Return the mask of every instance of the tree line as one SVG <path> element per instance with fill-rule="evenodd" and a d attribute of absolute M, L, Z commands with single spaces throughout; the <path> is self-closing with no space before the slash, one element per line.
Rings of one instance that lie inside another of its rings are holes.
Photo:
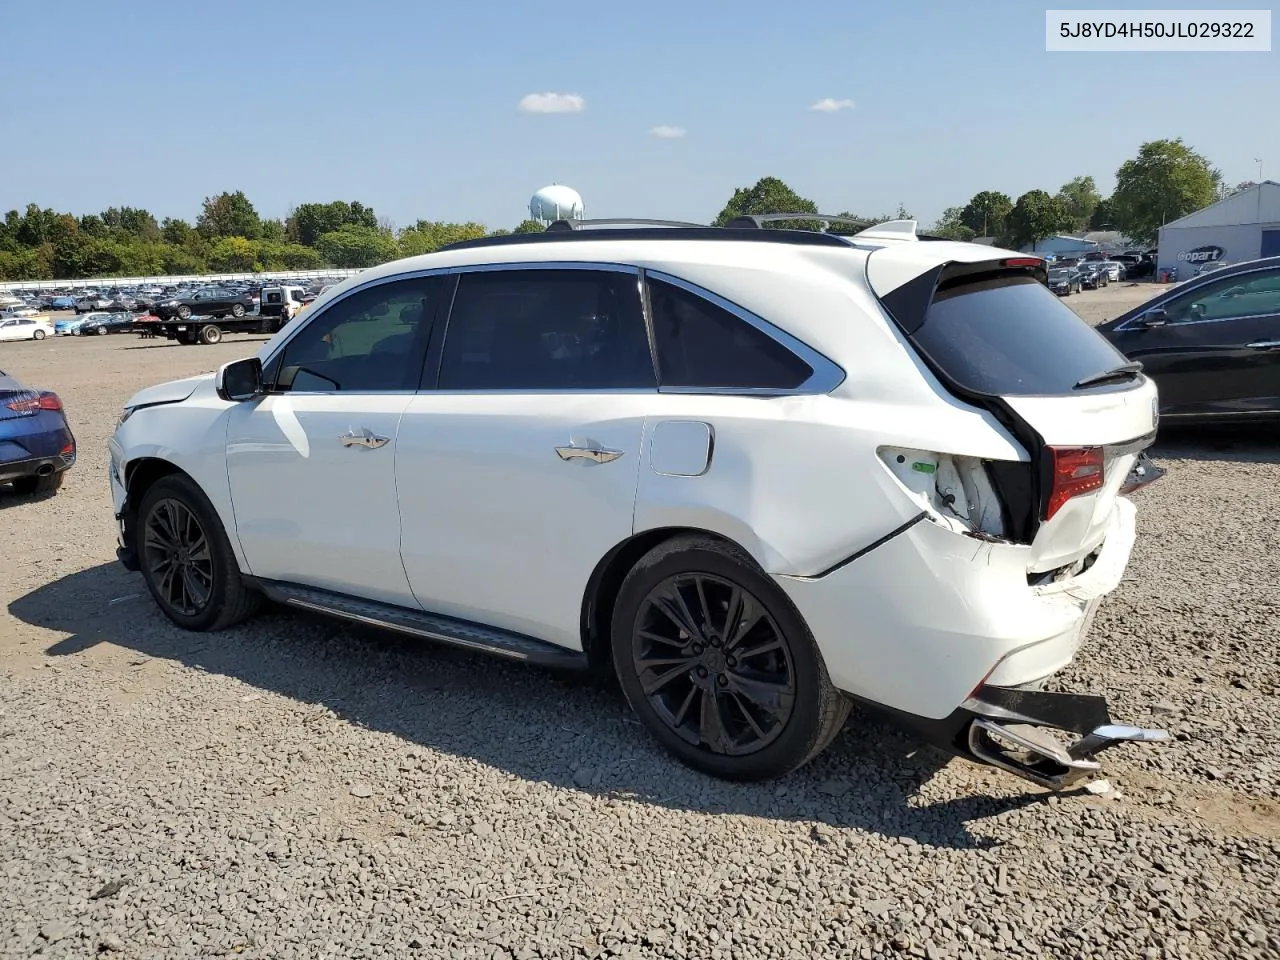
<path fill-rule="evenodd" d="M 369 267 L 395 258 L 430 252 L 457 241 L 490 235 L 543 230 L 538 222 L 527 219 L 512 229 L 490 230 L 480 223 L 450 223 L 422 220 L 399 230 L 360 202 L 303 203 L 282 219 L 262 219 L 242 190 L 205 198 L 195 224 L 176 218 L 158 219 L 146 209 L 123 207 L 79 217 L 29 203 L 24 213 L 11 209 L 0 223 L 0 280 L 15 280 L 296 270 Z"/>
<path fill-rule="evenodd" d="M 478 222 L 456 223 L 420 220 L 400 230 L 360 202 L 303 203 L 282 219 L 263 219 L 241 190 L 206 197 L 195 224 L 172 218 L 158 219 L 145 209 L 121 207 L 79 217 L 29 203 L 24 213 L 11 209 L 0 224 L 0 280 L 51 279 L 369 267 L 395 258 L 431 252 L 453 242 L 492 235 L 543 230 L 538 222 L 526 219 L 513 229 L 490 230 Z M 1251 181 L 1227 188 L 1219 171 L 1180 139 L 1150 141 L 1116 171 L 1116 188 L 1109 197 L 1101 196 L 1091 175 L 1074 178 L 1052 194 L 1039 188 L 1014 198 L 995 190 L 982 190 L 962 206 L 949 207 L 927 232 L 960 240 L 992 236 L 1000 246 L 1018 248 L 1060 233 L 1113 229 L 1140 243 L 1153 242 L 1161 224 L 1193 212 L 1221 197 L 1253 186 Z M 736 191 L 714 221 L 719 226 L 742 214 L 820 213 L 814 202 L 801 196 L 779 178 L 769 176 Z M 901 203 L 894 212 L 867 216 L 841 210 L 838 215 L 869 222 L 914 218 Z M 818 220 L 780 223 L 779 227 L 820 229 Z M 857 233 L 857 226 L 833 222 L 830 232 Z"/>

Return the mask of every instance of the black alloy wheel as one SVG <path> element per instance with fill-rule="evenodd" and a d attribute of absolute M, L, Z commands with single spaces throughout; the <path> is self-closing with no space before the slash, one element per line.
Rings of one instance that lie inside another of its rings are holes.
<path fill-rule="evenodd" d="M 215 508 L 193 480 L 179 472 L 159 479 L 142 494 L 132 531 L 143 577 L 160 610 L 177 626 L 192 631 L 218 631 L 250 617 L 260 605 L 261 595 L 246 584 Z"/>
<path fill-rule="evenodd" d="M 183 617 L 195 617 L 206 609 L 212 597 L 214 581 L 214 567 L 208 536 L 198 517 L 180 500 L 168 498 L 156 501 L 147 517 L 143 531 L 144 562 L 150 582 L 154 583 L 162 603 Z"/>
<path fill-rule="evenodd" d="M 840 731 L 849 712 L 849 701 L 833 686 L 812 635 L 786 594 L 741 548 L 724 540 L 692 534 L 660 543 L 634 565 L 619 589 L 609 628 L 614 667 L 628 703 L 658 741 L 687 765 L 710 775 L 733 780 L 758 780 L 780 776 L 800 766 L 823 750 Z"/>
<path fill-rule="evenodd" d="M 796 692 L 791 656 L 777 625 L 749 590 L 721 578 L 699 572 L 668 577 L 644 599 L 633 638 L 633 665 L 647 699 L 660 718 L 684 741 L 717 754 L 738 755 L 755 752 L 773 742 L 791 718 Z"/>

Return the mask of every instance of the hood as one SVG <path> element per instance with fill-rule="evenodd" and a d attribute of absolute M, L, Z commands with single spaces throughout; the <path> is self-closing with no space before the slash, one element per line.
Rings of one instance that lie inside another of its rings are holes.
<path fill-rule="evenodd" d="M 213 381 L 215 374 L 210 373 L 168 382 L 145 388 L 132 396 L 126 405 L 128 407 L 138 407 L 180 402 L 191 396 L 202 383 Z"/>

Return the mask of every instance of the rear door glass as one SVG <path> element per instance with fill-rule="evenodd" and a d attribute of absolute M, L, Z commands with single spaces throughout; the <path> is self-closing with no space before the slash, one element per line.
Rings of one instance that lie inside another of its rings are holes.
<path fill-rule="evenodd" d="M 1006 277 L 946 287 L 937 292 L 921 326 L 912 336 L 913 342 L 960 387 L 975 393 L 994 396 L 1035 396 L 1073 394 L 1078 380 L 1123 365 L 1127 359 L 1042 284 L 1031 277 Z"/>

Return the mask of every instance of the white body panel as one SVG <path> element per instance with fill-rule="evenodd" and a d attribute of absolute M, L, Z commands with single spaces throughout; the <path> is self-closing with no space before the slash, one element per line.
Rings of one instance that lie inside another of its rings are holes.
<path fill-rule="evenodd" d="M 652 391 L 581 395 L 494 393 L 490 394 L 421 394 L 408 406 L 398 441 L 397 473 L 403 522 L 403 562 L 417 599 L 431 611 L 501 627 L 581 650 L 581 606 L 591 572 L 610 549 L 630 537 L 644 413 L 656 397 Z M 585 458 L 561 459 L 557 446 L 596 446 L 622 454 L 609 462 L 598 463 Z"/>
<path fill-rule="evenodd" d="M 299 394 L 268 396 L 258 401 L 238 404 L 230 413 L 226 442 L 226 461 L 237 531 L 249 572 L 257 577 L 301 583 L 388 602 L 412 605 L 413 599 L 399 556 L 400 524 L 396 491 L 396 436 L 401 415 L 410 402 L 411 394 Z M 388 440 L 379 448 L 343 444 L 338 437 L 365 429 Z"/>
<path fill-rule="evenodd" d="M 785 330 L 841 366 L 847 376 L 830 394 L 760 397 L 654 391 L 334 394 L 282 394 L 234 405 L 216 399 L 209 377 L 151 388 L 134 401 L 166 405 L 137 410 L 112 439 L 113 463 L 160 456 L 192 475 L 215 503 L 245 573 L 326 588 L 505 628 L 572 649 L 580 648 L 584 591 L 599 561 L 634 534 L 680 527 L 716 533 L 741 545 L 790 597 L 814 634 L 835 683 L 850 693 L 929 718 L 947 716 L 986 675 L 1009 685 L 1039 680 L 1070 661 L 1099 597 L 1117 584 L 1132 545 L 1133 510 L 1117 493 L 1128 460 L 1108 464 L 1105 489 L 1069 502 L 1031 545 L 983 540 L 970 521 L 940 515 L 930 502 L 939 482 L 896 472 L 883 458 L 886 450 L 923 451 L 940 471 L 990 459 L 1030 464 L 1034 456 L 990 414 L 947 393 L 874 297 L 947 260 L 979 261 L 1007 255 L 989 247 L 868 236 L 855 248 L 719 241 L 589 240 L 452 250 L 372 268 L 324 293 L 259 351 L 265 363 L 295 331 L 355 287 L 415 271 L 507 262 L 621 263 L 664 272 L 713 291 Z M 1005 398 L 1050 444 L 1089 446 L 1133 441 L 1151 431 L 1154 389 L 1143 382 L 1130 389 L 1051 399 Z M 1030 587 L 1027 574 L 1081 557 L 1104 543 L 1090 571 L 1050 587 Z M 621 454 L 608 462 L 561 458 L 555 448 L 594 445 Z M 389 439 L 380 449 L 343 447 L 338 434 L 366 429 Z"/>

